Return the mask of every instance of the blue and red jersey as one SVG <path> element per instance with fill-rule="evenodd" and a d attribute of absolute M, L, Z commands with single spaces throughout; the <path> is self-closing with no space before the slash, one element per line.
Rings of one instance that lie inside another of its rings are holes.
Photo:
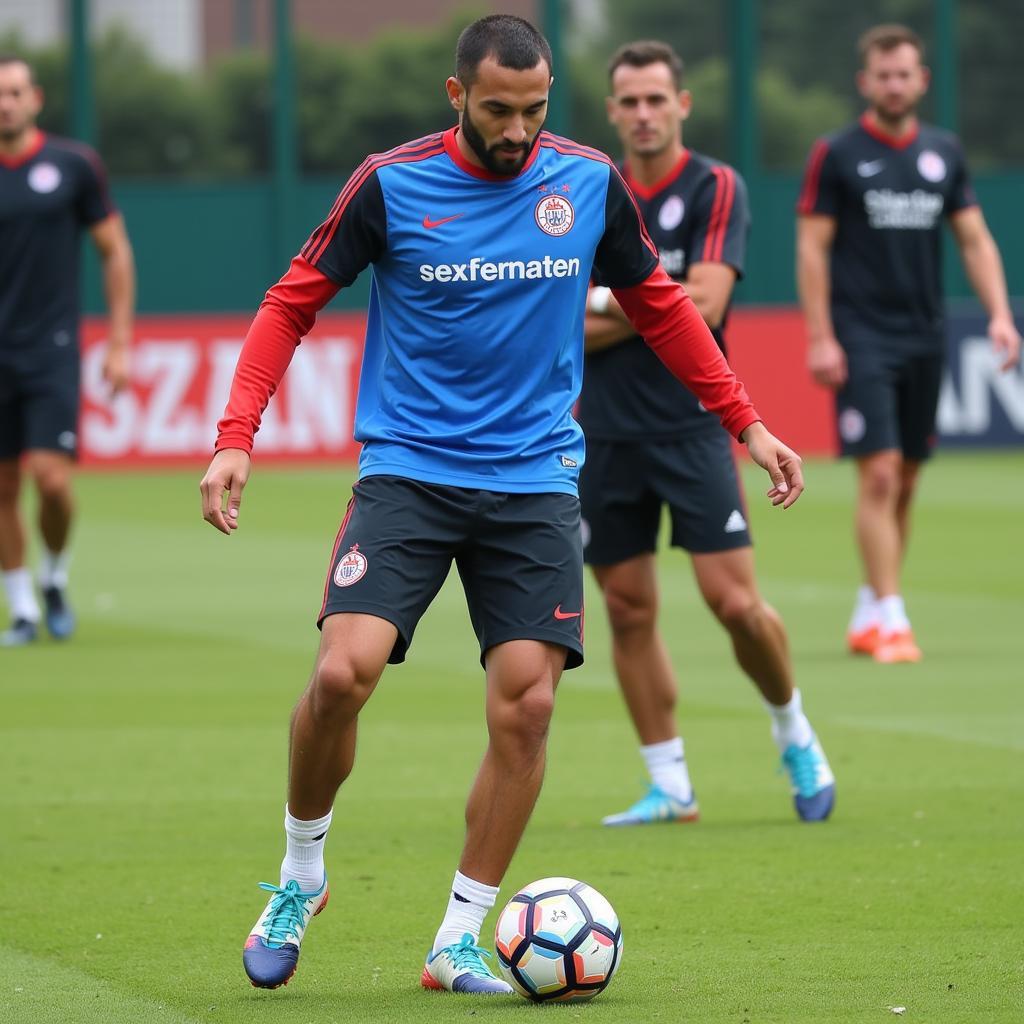
<path fill-rule="evenodd" d="M 759 418 L 684 291 L 666 276 L 631 194 L 614 166 L 603 154 L 542 131 L 524 168 L 514 177 L 494 175 L 467 162 L 459 148 L 456 128 L 368 158 L 352 175 L 331 210 L 261 306 L 244 346 L 216 446 L 250 449 L 263 409 L 284 373 L 296 345 L 311 328 L 318 310 L 369 266 L 373 276 L 354 432 L 361 444 L 360 475 L 395 474 L 434 483 L 510 492 L 575 492 L 584 453 L 583 433 L 571 414 L 582 382 L 584 308 L 589 279 L 595 270 L 612 289 L 646 341 L 734 435 Z"/>

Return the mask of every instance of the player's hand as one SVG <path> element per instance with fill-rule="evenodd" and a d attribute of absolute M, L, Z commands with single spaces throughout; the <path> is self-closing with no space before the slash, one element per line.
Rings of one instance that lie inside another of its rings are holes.
<path fill-rule="evenodd" d="M 768 431 L 761 422 L 755 422 L 744 430 L 740 440 L 746 445 L 753 461 L 767 471 L 772 481 L 772 488 L 766 493 L 774 507 L 780 504 L 787 509 L 799 498 L 804 489 L 801 459 L 797 454 Z"/>
<path fill-rule="evenodd" d="M 1005 371 L 1017 366 L 1020 360 L 1021 337 L 1014 324 L 1012 317 L 993 317 L 989 324 L 988 331 L 995 352 L 1001 359 L 1000 370 Z"/>
<path fill-rule="evenodd" d="M 114 397 L 128 386 L 130 379 L 130 361 L 129 350 L 127 346 L 108 344 L 106 349 L 102 371 L 103 378 L 110 388 L 110 396 Z"/>
<path fill-rule="evenodd" d="M 228 535 L 239 526 L 238 519 L 243 489 L 247 481 L 251 467 L 250 455 L 245 450 L 228 448 L 216 453 L 200 485 L 202 498 L 203 518 L 222 533 Z M 225 510 L 225 495 L 227 502 Z"/>
<path fill-rule="evenodd" d="M 847 364 L 845 352 L 836 338 L 831 335 L 811 342 L 808 349 L 807 361 L 808 367 L 815 381 L 822 386 L 837 390 L 845 384 L 847 377 Z"/>

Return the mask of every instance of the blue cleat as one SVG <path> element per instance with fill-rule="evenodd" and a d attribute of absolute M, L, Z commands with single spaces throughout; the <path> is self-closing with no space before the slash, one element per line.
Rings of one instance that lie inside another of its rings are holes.
<path fill-rule="evenodd" d="M 297 881 L 291 880 L 283 888 L 264 882 L 259 883 L 261 888 L 273 894 L 245 943 L 243 958 L 245 970 L 253 986 L 271 989 L 287 984 L 296 971 L 301 941 L 309 921 L 326 906 L 329 895 L 326 878 L 317 892 L 301 892 Z"/>
<path fill-rule="evenodd" d="M 37 639 L 38 631 L 38 623 L 22 618 L 16 618 L 8 629 L 0 635 L 0 647 L 15 647 L 24 646 L 33 642 Z"/>
<path fill-rule="evenodd" d="M 42 592 L 45 604 L 45 620 L 48 631 L 53 639 L 62 640 L 70 638 L 74 631 L 76 624 L 75 616 L 68 603 L 64 592 L 60 587 L 53 586 L 44 588 Z"/>
<path fill-rule="evenodd" d="M 695 795 L 691 795 L 690 801 L 684 802 L 667 793 L 655 784 L 651 784 L 646 795 L 624 812 L 607 816 L 602 819 L 602 825 L 616 827 L 663 823 L 680 823 L 695 822 L 699 816 L 699 810 Z"/>
<path fill-rule="evenodd" d="M 787 747 L 782 756 L 783 765 L 790 777 L 796 811 L 802 821 L 822 821 L 828 818 L 834 806 L 835 794 L 835 779 L 816 735 L 807 747 L 798 747 L 794 744 Z"/>
<path fill-rule="evenodd" d="M 447 946 L 428 956 L 420 979 L 422 987 L 432 990 L 444 990 L 464 994 L 505 995 L 513 993 L 513 989 L 504 981 L 494 977 L 483 958 L 492 955 L 476 945 L 471 933 L 465 933 L 459 942 Z"/>

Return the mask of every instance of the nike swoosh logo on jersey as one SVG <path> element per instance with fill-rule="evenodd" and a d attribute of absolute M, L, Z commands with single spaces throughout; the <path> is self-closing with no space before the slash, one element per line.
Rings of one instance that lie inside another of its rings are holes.
<path fill-rule="evenodd" d="M 424 228 L 432 229 L 459 218 L 465 214 L 458 214 L 446 217 L 436 220 L 431 220 L 429 216 L 425 216 L 422 223 Z"/>
<path fill-rule="evenodd" d="M 567 613 L 562 611 L 559 604 L 554 611 L 554 619 L 561 620 L 572 619 L 580 616 L 582 612 Z"/>
<path fill-rule="evenodd" d="M 871 177 L 881 172 L 884 168 L 884 160 L 878 159 L 873 161 L 860 161 L 857 165 L 857 173 L 862 177 Z"/>

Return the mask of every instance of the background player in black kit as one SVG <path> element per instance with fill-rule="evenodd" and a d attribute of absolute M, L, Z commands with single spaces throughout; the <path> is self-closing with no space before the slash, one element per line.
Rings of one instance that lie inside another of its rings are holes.
<path fill-rule="evenodd" d="M 915 112 L 930 80 L 919 36 L 902 25 L 878 25 L 860 39 L 861 70 L 857 82 L 869 108 L 859 121 L 817 142 L 811 151 L 799 204 L 797 278 L 809 336 L 808 366 L 818 383 L 835 390 L 838 427 L 843 454 L 857 458 L 856 534 L 865 577 L 846 637 L 850 649 L 887 664 L 921 659 L 901 597 L 900 572 L 907 546 L 911 505 L 920 468 L 931 452 L 945 347 L 940 245 L 943 219 L 947 218 L 972 285 L 990 317 L 989 333 L 1004 370 L 1018 363 L 1021 339 L 1014 325 L 1000 256 L 973 193 L 960 143 L 954 135 L 919 122 Z"/>
<path fill-rule="evenodd" d="M 585 383 L 577 416 L 587 436 L 587 457 L 580 479 L 586 561 L 591 565 L 604 596 L 612 629 L 614 663 L 652 781 L 648 794 L 626 811 L 603 819 L 607 826 L 693 820 L 699 815 L 675 717 L 678 687 L 657 623 L 656 541 L 663 503 L 671 510 L 673 545 L 689 550 L 701 594 L 731 637 L 738 662 L 761 691 L 773 720 L 772 731 L 792 780 L 797 811 L 804 820 L 823 820 L 833 808 L 834 779 L 795 690 L 784 625 L 758 593 L 752 549 L 729 436 L 648 350 L 606 288 L 593 288 L 587 305 Z M 684 284 L 720 344 L 733 286 L 743 267 L 749 216 L 744 183 L 732 168 L 683 147 L 682 123 L 690 113 L 691 94 L 681 90 L 682 62 L 671 48 L 659 42 L 635 42 L 622 47 L 610 60 L 609 118 L 618 131 L 626 157 L 622 166 L 668 274 Z"/>
<path fill-rule="evenodd" d="M 28 63 L 18 57 L 0 55 L 0 564 L 13 625 L 0 636 L 0 646 L 20 646 L 37 638 L 40 609 L 26 563 L 26 537 L 17 502 L 23 473 L 33 479 L 39 496 L 39 525 L 44 547 L 39 575 L 49 632 L 61 640 L 72 634 L 75 621 L 67 602 L 68 540 L 73 514 L 71 475 L 76 450 L 79 402 L 78 295 L 80 236 L 87 229 L 99 253 L 110 316 L 104 375 L 114 393 L 126 385 L 134 296 L 134 271 L 130 246 L 121 217 L 110 202 L 105 173 L 96 155 L 84 145 L 44 134 L 35 125 L 43 100 Z"/>

